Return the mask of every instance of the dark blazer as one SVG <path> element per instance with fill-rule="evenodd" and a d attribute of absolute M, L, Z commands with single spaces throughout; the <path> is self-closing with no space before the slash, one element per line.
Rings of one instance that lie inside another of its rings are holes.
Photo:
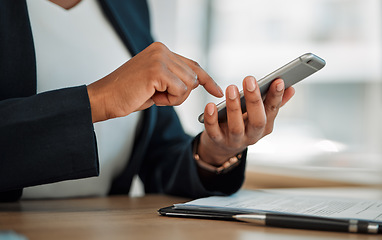
<path fill-rule="evenodd" d="M 36 66 L 32 34 L 25 0 L 1 0 L 0 5 L 0 201 L 12 201 L 20 198 L 24 187 L 61 181 L 96 176 L 100 173 L 96 141 L 91 116 L 91 111 L 86 86 L 78 86 L 36 94 Z M 124 172 L 114 180 L 109 194 L 124 194 L 129 192 L 132 179 L 137 173 L 144 184 L 146 193 L 163 193 L 191 197 L 199 197 L 214 194 L 229 194 L 238 190 L 244 179 L 245 160 L 239 167 L 229 173 L 219 176 L 199 176 L 195 162 L 192 157 L 192 147 L 193 138 L 185 134 L 173 107 L 152 107 L 145 111 L 137 133 L 131 158 Z M 99 0 L 103 10 L 130 52 L 135 55 L 153 42 L 150 32 L 149 14 L 146 1 L 141 0 Z"/>

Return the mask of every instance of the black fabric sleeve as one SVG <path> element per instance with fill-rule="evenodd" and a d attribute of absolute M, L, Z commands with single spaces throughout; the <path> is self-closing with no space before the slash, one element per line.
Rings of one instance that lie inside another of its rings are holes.
<path fill-rule="evenodd" d="M 91 116 L 91 111 L 86 86 L 80 86 L 47 92 L 23 98 L 14 98 L 0 101 L 0 193 L 30 186 L 99 175 L 99 169 L 96 142 Z"/>
<path fill-rule="evenodd" d="M 183 130 L 173 107 L 158 107 L 158 113 L 156 126 L 141 168 L 139 175 L 145 186 L 145 191 L 149 193 L 157 192 L 187 197 L 195 198 L 213 195 L 222 195 L 231 194 L 237 191 L 241 186 L 244 180 L 245 162 L 245 155 L 241 164 L 227 174 L 204 177 L 199 175 L 197 165 L 193 159 L 192 148 L 193 138 L 187 135 Z"/>

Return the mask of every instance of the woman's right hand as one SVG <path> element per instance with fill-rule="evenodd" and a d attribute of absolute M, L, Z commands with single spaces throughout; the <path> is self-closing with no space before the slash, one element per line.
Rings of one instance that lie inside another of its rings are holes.
<path fill-rule="evenodd" d="M 163 43 L 155 42 L 111 73 L 103 78 L 87 86 L 91 107 L 93 123 L 113 118 L 125 116 L 136 111 L 145 109 L 155 104 L 159 106 L 174 106 L 183 103 L 187 98 L 192 90 L 201 85 L 210 93 L 217 97 L 222 97 L 223 93 L 221 89 L 205 71 L 194 61 L 179 55 L 172 52 Z"/>

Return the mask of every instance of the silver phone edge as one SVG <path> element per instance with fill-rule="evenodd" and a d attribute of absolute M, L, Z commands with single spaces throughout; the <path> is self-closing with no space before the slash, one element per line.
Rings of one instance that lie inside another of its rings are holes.
<path fill-rule="evenodd" d="M 307 65 L 317 71 L 323 68 L 326 64 L 325 60 L 316 55 L 312 53 L 306 53 L 291 61 L 279 68 L 275 70 L 269 74 L 258 80 L 258 84 L 260 88 L 267 83 L 267 79 L 277 72 L 288 66 L 289 66 L 294 63 L 297 64 L 301 62 L 305 63 Z M 225 108 L 226 106 L 226 102 L 224 99 L 223 101 L 217 104 L 217 110 L 218 112 Z M 198 118 L 198 119 L 200 123 L 204 123 L 204 113 L 201 113 Z M 311 61 L 314 60 L 320 65 L 317 65 L 318 67 L 313 66 L 308 63 Z M 240 99 L 245 96 L 244 95 L 244 91 L 242 90 L 238 93 L 240 93 Z M 285 88 L 289 87 L 291 86 L 285 86 L 287 87 Z M 265 96 L 263 96 L 264 100 Z"/>

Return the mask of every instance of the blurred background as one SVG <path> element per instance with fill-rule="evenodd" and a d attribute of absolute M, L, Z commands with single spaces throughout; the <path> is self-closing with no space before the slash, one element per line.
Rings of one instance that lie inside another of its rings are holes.
<path fill-rule="evenodd" d="M 322 70 L 295 86 L 296 92 L 294 97 L 279 113 L 273 133 L 249 148 L 248 167 L 247 184 L 259 187 L 307 186 L 311 183 L 324 186 L 333 184 L 352 185 L 382 185 L 382 179 L 382 6 L 382 2 L 378 0 L 270 0 L 266 1 L 254 0 L 163 0 L 159 1 L 149 0 L 152 19 L 153 33 L 155 39 L 164 43 L 173 51 L 197 61 L 224 89 L 231 84 L 237 84 L 240 90 L 243 78 L 248 75 L 252 75 L 259 79 L 304 53 L 311 52 L 325 59 L 327 64 Z M 184 104 L 176 108 L 187 132 L 191 134 L 196 134 L 203 130 L 203 126 L 196 119 L 209 101 L 217 103 L 221 101 L 206 94 L 203 88 L 199 87 Z M 281 179 L 289 179 L 288 185 Z"/>

